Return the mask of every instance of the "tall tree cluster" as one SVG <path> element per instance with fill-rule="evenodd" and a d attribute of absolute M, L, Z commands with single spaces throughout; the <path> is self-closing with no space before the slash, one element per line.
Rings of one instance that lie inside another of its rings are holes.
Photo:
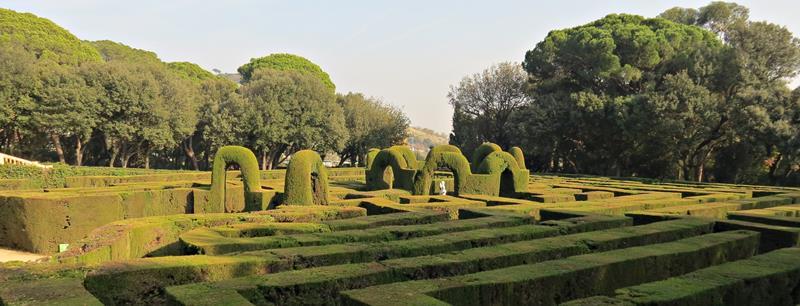
<path fill-rule="evenodd" d="M 525 86 L 517 86 L 516 95 L 524 94 L 529 98 L 519 105 L 502 98 L 489 96 L 488 102 L 476 103 L 472 89 L 463 82 L 448 95 L 454 108 L 454 131 L 450 141 L 460 145 L 489 141 L 521 145 L 528 155 L 531 165 L 541 171 L 651 177 L 703 181 L 791 184 L 799 184 L 800 156 L 800 89 L 791 90 L 788 83 L 800 70 L 800 41 L 784 27 L 767 22 L 749 20 L 749 9 L 735 3 L 713 2 L 699 9 L 672 8 L 655 18 L 621 14 L 610 15 L 585 25 L 551 32 L 526 54 L 521 66 L 527 74 Z M 470 105 L 494 105 L 512 109 L 509 118 L 493 118 L 491 111 L 474 112 Z M 517 77 L 497 76 L 493 78 L 468 78 L 488 89 L 499 83 L 518 83 Z M 506 134 L 492 134 L 491 126 L 504 126 Z M 478 128 L 472 121 L 489 126 Z"/>
<path fill-rule="evenodd" d="M 269 169 L 283 161 L 294 151 L 305 149 L 344 154 L 347 159 L 365 150 L 360 145 L 390 145 L 400 143 L 405 137 L 408 119 L 402 112 L 377 100 L 361 98 L 363 103 L 356 105 L 342 102 L 329 76 L 317 65 L 300 56 L 288 54 L 276 54 L 254 59 L 238 69 L 244 77 L 240 85 L 187 62 L 164 63 L 153 53 L 110 41 L 82 41 L 49 20 L 0 8 L 0 152 L 40 160 L 50 160 L 77 165 L 195 169 L 208 169 L 214 153 L 221 146 L 235 144 L 248 147 L 257 152 L 263 169 Z M 369 122 L 355 132 L 350 122 Z"/>

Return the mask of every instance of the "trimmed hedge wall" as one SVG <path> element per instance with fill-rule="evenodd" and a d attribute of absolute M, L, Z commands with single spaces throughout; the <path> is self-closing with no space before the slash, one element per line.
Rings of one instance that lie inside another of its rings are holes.
<path fill-rule="evenodd" d="M 286 172 L 284 189 L 285 197 L 285 204 L 302 205 L 328 205 L 328 177 L 327 170 L 320 157 L 315 151 L 309 150 L 302 150 L 292 155 Z"/>
<path fill-rule="evenodd" d="M 245 198 L 246 202 L 255 202 L 256 200 L 250 192 L 261 190 L 259 167 L 258 162 L 253 152 L 244 147 L 238 146 L 224 146 L 219 149 L 215 155 L 213 165 L 211 185 L 211 197 L 207 207 L 203 210 L 206 212 L 226 212 L 225 207 L 226 187 L 227 183 L 226 178 L 226 169 L 229 163 L 235 163 L 240 166 L 244 184 Z"/>

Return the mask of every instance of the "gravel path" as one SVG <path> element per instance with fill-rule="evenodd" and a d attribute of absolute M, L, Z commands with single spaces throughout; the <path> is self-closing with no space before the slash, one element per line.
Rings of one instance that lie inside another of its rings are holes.
<path fill-rule="evenodd" d="M 0 248 L 0 262 L 19 261 L 33 261 L 42 258 L 48 257 L 45 255 L 30 253 L 14 250 Z"/>

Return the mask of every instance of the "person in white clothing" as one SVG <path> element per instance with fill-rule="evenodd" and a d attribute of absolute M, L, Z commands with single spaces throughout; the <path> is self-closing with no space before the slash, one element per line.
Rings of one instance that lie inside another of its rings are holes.
<path fill-rule="evenodd" d="M 446 186 L 444 181 L 440 181 L 439 187 L 440 191 L 440 195 L 446 195 L 447 191 L 446 190 Z"/>

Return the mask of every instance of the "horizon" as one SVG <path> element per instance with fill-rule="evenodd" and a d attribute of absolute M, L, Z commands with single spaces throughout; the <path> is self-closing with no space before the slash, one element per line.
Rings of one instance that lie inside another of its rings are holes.
<path fill-rule="evenodd" d="M 531 49 L 552 30 L 578 26 L 616 12 L 652 17 L 671 7 L 700 8 L 711 1 L 682 1 L 658 2 L 620 1 L 608 4 L 579 1 L 552 3 L 525 3 L 518 1 L 505 1 L 488 5 L 472 2 L 438 2 L 433 4 L 417 1 L 395 4 L 356 2 L 346 5 L 322 2 L 254 3 L 247 1 L 196 4 L 185 1 L 166 3 L 147 1 L 140 3 L 88 1 L 48 1 L 32 2 L 12 0 L 6 2 L 3 7 L 49 19 L 83 40 L 110 40 L 154 52 L 165 62 L 184 61 L 195 63 L 209 71 L 218 69 L 224 73 L 235 73 L 237 68 L 253 58 L 275 53 L 292 53 L 305 57 L 319 65 L 330 75 L 339 93 L 360 92 L 380 99 L 403 110 L 409 117 L 412 126 L 426 128 L 449 135 L 452 128 L 452 110 L 446 96 L 450 86 L 455 85 L 464 77 L 481 71 L 493 64 L 501 62 L 521 62 L 526 51 Z M 751 21 L 766 20 L 786 27 L 796 35 L 800 32 L 800 22 L 791 15 L 798 4 L 788 1 L 761 2 L 736 1 L 750 9 Z M 792 88 L 800 84 L 796 77 L 791 83 Z"/>

